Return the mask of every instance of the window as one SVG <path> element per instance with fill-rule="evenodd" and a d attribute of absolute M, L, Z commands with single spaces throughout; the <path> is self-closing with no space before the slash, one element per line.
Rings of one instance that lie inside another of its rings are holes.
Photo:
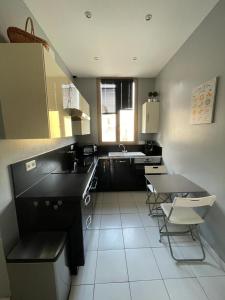
<path fill-rule="evenodd" d="M 101 143 L 130 143 L 135 142 L 136 136 L 136 130 L 135 109 L 136 105 L 135 100 L 135 82 L 131 79 L 101 79 L 99 82 L 99 123 L 100 135 L 99 133 Z"/>

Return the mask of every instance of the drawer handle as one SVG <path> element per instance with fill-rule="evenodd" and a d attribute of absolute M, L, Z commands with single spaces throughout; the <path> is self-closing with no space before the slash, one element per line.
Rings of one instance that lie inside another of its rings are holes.
<path fill-rule="evenodd" d="M 158 169 L 158 166 L 153 166 L 154 169 Z"/>
<path fill-rule="evenodd" d="M 86 228 L 89 228 L 89 226 L 92 222 L 92 218 L 91 215 L 89 215 L 86 221 Z"/>
<path fill-rule="evenodd" d="M 85 206 L 88 206 L 91 200 L 90 194 L 89 196 L 88 194 L 84 201 Z"/>
<path fill-rule="evenodd" d="M 98 180 L 97 182 L 97 178 L 92 184 L 90 190 L 95 190 L 97 186 Z"/>

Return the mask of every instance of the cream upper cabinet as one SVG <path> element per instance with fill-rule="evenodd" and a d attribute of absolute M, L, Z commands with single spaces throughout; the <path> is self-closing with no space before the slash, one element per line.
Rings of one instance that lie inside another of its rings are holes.
<path fill-rule="evenodd" d="M 68 111 L 64 109 L 63 98 L 63 87 L 71 82 L 70 81 L 56 63 L 52 56 L 46 50 L 41 44 L 25 44 L 27 43 L 12 44 L 2 43 L 0 47 L 0 99 L 5 137 L 10 139 L 35 138 L 55 138 L 68 136 L 72 136 L 72 124 L 70 115 Z"/>
<path fill-rule="evenodd" d="M 72 122 L 72 126 L 73 134 L 76 135 L 86 135 L 91 133 L 90 126 L 90 120 L 85 119 L 83 120 L 74 121 Z"/>
<path fill-rule="evenodd" d="M 159 102 L 147 102 L 143 104 L 142 109 L 142 133 L 157 133 L 159 130 Z"/>
<path fill-rule="evenodd" d="M 80 93 L 80 110 L 85 114 L 88 116 L 90 116 L 90 110 L 88 102 L 84 99 L 84 98 Z"/>
<path fill-rule="evenodd" d="M 80 115 L 80 119 L 75 117 L 73 118 L 72 127 L 72 131 L 74 135 L 86 135 L 91 133 L 90 124 L 90 107 L 88 103 L 80 93 L 79 96 L 79 110 L 83 113 L 81 114 Z"/>
<path fill-rule="evenodd" d="M 68 83 L 63 85 L 63 105 L 65 109 L 79 109 L 80 107 L 80 94 L 78 90 L 73 83 L 69 82 Z"/>

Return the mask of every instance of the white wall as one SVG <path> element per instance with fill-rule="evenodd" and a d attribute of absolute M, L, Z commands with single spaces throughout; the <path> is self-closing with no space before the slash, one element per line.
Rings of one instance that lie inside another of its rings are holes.
<path fill-rule="evenodd" d="M 97 117 L 97 87 L 96 78 L 75 78 L 75 84 L 82 94 L 90 104 L 91 122 L 91 135 L 77 137 L 77 141 L 83 143 L 94 143 L 98 144 Z M 141 126 L 142 104 L 147 101 L 148 97 L 148 92 L 154 90 L 155 80 L 154 78 L 138 78 L 138 84 L 137 88 L 138 94 L 138 133 L 138 142 L 154 138 L 154 135 L 148 134 L 141 134 Z"/>
<path fill-rule="evenodd" d="M 212 209 L 206 221 L 205 225 L 201 227 L 203 235 L 223 259 L 225 259 L 225 240 L 224 236 L 225 220 L 225 121 L 224 113 L 225 109 L 225 36 L 224 32 L 225 24 L 225 1 L 222 0 L 211 12 L 178 52 L 161 72 L 156 81 L 157 88 L 161 95 L 161 123 L 160 132 L 158 138 L 163 148 L 163 157 L 170 170 L 176 173 L 182 174 L 204 188 L 211 194 L 217 195 L 217 203 Z M 215 124 L 194 125 L 190 125 L 191 101 L 191 94 L 193 88 L 215 76 L 219 76 L 215 110 Z"/>

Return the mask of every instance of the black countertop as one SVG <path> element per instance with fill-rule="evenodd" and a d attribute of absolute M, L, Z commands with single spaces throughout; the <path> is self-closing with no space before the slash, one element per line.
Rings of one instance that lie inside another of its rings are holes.
<path fill-rule="evenodd" d="M 85 196 L 86 190 L 91 180 L 95 170 L 97 166 L 98 159 L 94 157 L 93 163 L 88 173 L 80 174 L 71 173 L 65 174 L 50 174 L 38 183 L 23 193 L 17 198 L 34 198 L 45 197 L 52 198 L 56 197 L 58 198 L 63 197 L 81 200 L 80 199 Z"/>

